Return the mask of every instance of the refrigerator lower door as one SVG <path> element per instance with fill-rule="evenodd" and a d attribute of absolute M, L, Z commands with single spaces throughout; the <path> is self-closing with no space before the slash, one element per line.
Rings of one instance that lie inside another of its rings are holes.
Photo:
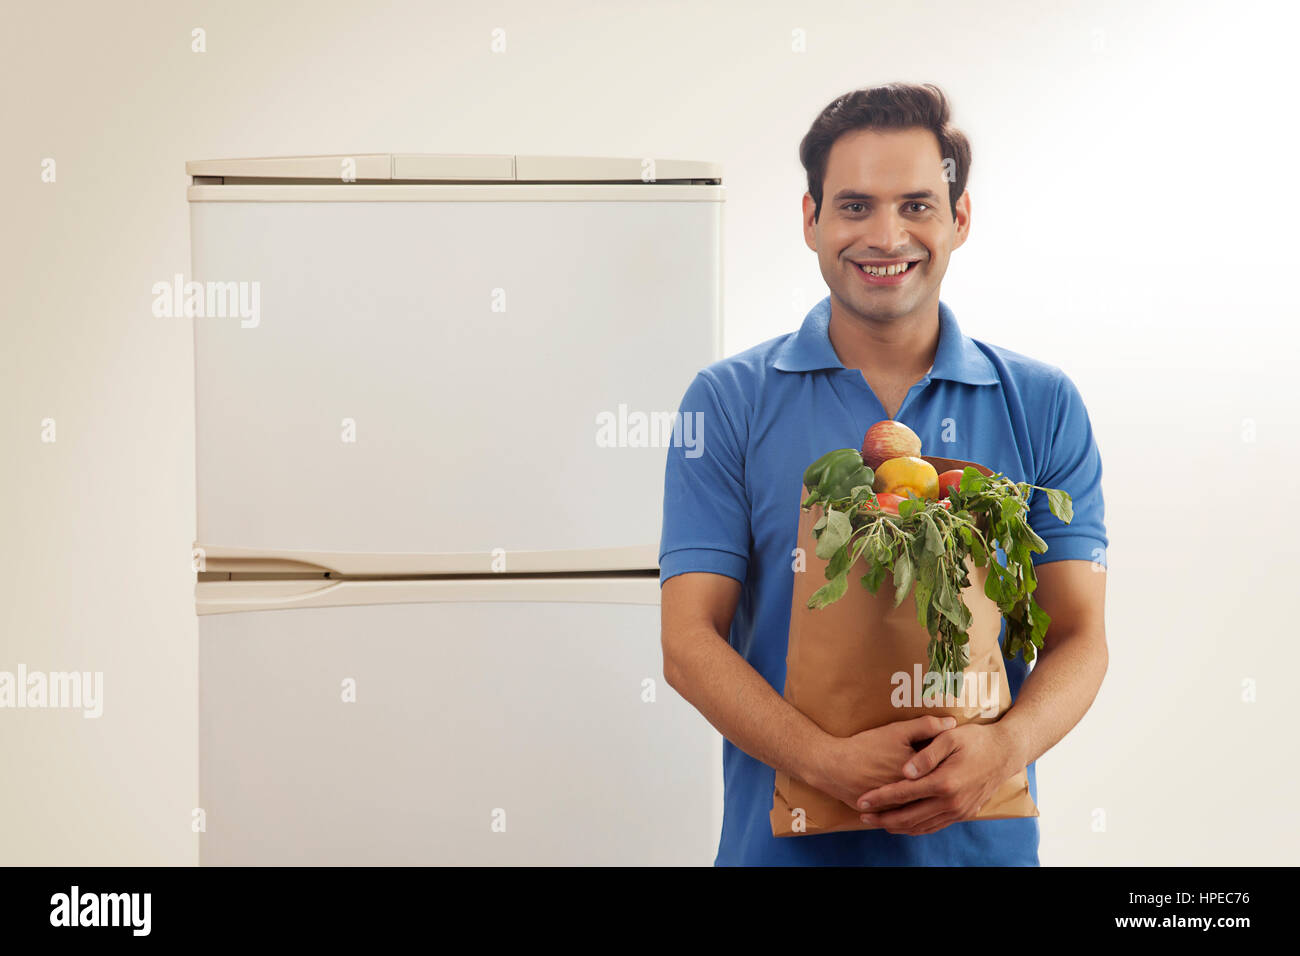
<path fill-rule="evenodd" d="M 657 579 L 629 578 L 323 582 L 271 581 L 200 583 L 200 788 L 205 827 L 199 838 L 201 865 L 710 865 L 716 852 L 721 818 L 721 738 L 715 729 L 663 680 Z"/>

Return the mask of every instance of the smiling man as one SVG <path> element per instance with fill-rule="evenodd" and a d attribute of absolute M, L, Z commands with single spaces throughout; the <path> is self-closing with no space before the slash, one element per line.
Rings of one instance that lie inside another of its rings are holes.
<path fill-rule="evenodd" d="M 1103 617 L 1106 555 L 1101 459 L 1085 406 L 1076 385 L 1057 366 L 966 336 L 939 292 L 951 255 L 969 236 L 972 209 L 966 186 L 972 155 L 965 135 L 949 125 L 949 105 L 938 87 L 890 84 L 840 96 L 820 113 L 799 148 L 809 185 L 803 200 L 803 229 L 831 294 L 811 309 L 801 327 L 702 369 L 687 389 L 679 410 L 704 416 L 703 454 L 689 458 L 681 447 L 669 447 L 660 553 L 664 674 L 669 683 L 724 735 L 725 814 L 716 864 L 947 865 L 1038 865 L 1038 819 L 972 820 L 1000 783 L 1027 766 L 1032 797 L 1038 801 L 1035 761 L 1076 725 L 1096 696 L 1108 663 Z M 783 699 L 786 651 L 803 469 L 827 450 L 860 446 L 867 428 L 884 418 L 902 421 L 920 436 L 927 454 L 979 462 L 1016 480 L 1067 491 L 1073 499 L 1074 519 L 1067 526 L 1051 515 L 1045 495 L 1030 497 L 1029 521 L 1049 550 L 1033 556 L 1038 583 L 1035 598 L 1053 620 L 1033 670 L 1019 658 L 1006 664 L 1014 706 L 997 722 L 953 727 L 931 715 L 840 738 L 829 735 Z M 769 822 L 776 767 L 861 810 L 876 829 L 777 838 Z"/>

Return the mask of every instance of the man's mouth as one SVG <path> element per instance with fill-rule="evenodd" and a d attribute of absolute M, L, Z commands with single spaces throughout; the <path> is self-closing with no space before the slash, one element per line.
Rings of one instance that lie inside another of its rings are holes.
<path fill-rule="evenodd" d="M 901 281 L 908 275 L 915 270 L 920 260 L 903 263 L 875 266 L 853 262 L 854 266 L 865 278 L 874 283 L 895 283 Z"/>

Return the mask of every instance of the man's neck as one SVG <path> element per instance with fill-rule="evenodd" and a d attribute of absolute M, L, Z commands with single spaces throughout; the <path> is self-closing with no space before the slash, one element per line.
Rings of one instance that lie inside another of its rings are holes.
<path fill-rule="evenodd" d="M 886 321 L 873 321 L 848 311 L 832 295 L 829 334 L 831 343 L 837 355 L 846 368 L 858 369 L 870 380 L 877 377 L 886 379 L 900 376 L 918 378 L 932 365 L 936 357 L 939 338 L 939 321 L 937 300 L 922 311 Z"/>

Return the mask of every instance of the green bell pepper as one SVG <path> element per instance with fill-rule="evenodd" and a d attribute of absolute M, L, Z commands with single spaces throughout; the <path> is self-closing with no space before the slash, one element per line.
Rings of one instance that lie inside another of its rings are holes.
<path fill-rule="evenodd" d="M 814 496 L 821 498 L 836 499 L 849 497 L 854 487 L 861 485 L 871 485 L 874 480 L 874 471 L 863 463 L 860 451 L 851 447 L 831 451 L 819 458 L 806 469 L 803 478 L 804 484 Z"/>

